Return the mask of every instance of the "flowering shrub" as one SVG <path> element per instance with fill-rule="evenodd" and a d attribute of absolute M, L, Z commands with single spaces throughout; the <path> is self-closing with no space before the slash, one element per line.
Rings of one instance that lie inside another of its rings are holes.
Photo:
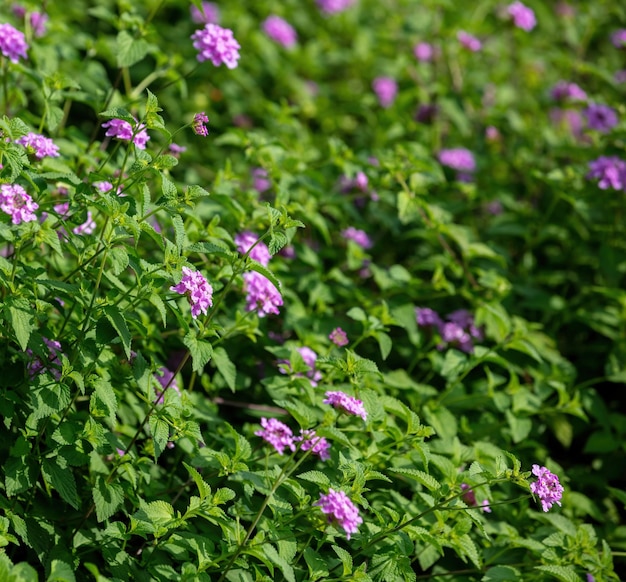
<path fill-rule="evenodd" d="M 0 22 L 0 246 L 1 387 L 0 580 L 369 581 L 619 580 L 625 578 L 624 471 L 626 431 L 622 385 L 626 379 L 624 76 L 624 10 L 606 3 L 481 2 L 464 11 L 451 1 L 318 0 L 307 2 L 91 2 L 10 4 Z"/>

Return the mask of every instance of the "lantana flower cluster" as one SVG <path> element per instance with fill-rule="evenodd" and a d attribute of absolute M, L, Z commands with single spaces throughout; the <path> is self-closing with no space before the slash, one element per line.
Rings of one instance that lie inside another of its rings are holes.
<path fill-rule="evenodd" d="M 626 191 L 626 161 L 614 156 L 602 156 L 597 159 L 589 163 L 589 171 L 587 175 L 587 179 L 598 180 L 598 187 L 603 190 L 610 189 L 621 191 Z"/>
<path fill-rule="evenodd" d="M 300 431 L 300 436 L 295 437 L 291 429 L 284 423 L 274 418 L 267 419 L 265 417 L 261 419 L 261 425 L 262 429 L 255 432 L 255 435 L 260 437 L 273 446 L 278 454 L 282 455 L 286 449 L 295 452 L 297 443 L 302 443 L 300 448 L 304 451 L 311 450 L 311 453 L 317 456 L 323 461 L 327 460 L 331 457 L 329 453 L 330 443 L 323 437 L 319 437 L 314 430 L 309 429 Z"/>
<path fill-rule="evenodd" d="M 39 159 L 46 157 L 59 157 L 59 149 L 53 140 L 42 135 L 30 131 L 28 134 L 17 139 L 16 143 L 23 146 L 28 149 L 32 150 L 35 156 Z"/>
<path fill-rule="evenodd" d="M 183 275 L 180 283 L 174 286 L 170 287 L 170 290 L 187 296 L 191 305 L 191 312 L 194 319 L 202 313 L 206 315 L 209 307 L 213 305 L 212 295 L 213 291 L 212 287 L 203 275 L 198 271 L 194 271 L 187 267 L 183 267 L 182 270 Z"/>
<path fill-rule="evenodd" d="M 211 22 L 206 24 L 204 28 L 196 31 L 191 37 L 193 41 L 193 45 L 198 51 L 197 60 L 201 62 L 209 60 L 215 66 L 219 66 L 223 64 L 230 69 L 236 68 L 240 57 L 239 53 L 240 45 L 234 38 L 232 30 L 223 28 Z"/>
<path fill-rule="evenodd" d="M 267 36 L 279 44 L 287 48 L 292 48 L 297 42 L 298 37 L 294 28 L 285 20 L 279 16 L 275 15 L 270 15 L 263 23 L 262 27 Z"/>
<path fill-rule="evenodd" d="M 415 310 L 417 323 L 420 327 L 433 328 L 438 331 L 441 341 L 437 346 L 437 349 L 443 349 L 448 346 L 453 346 L 467 353 L 472 353 L 474 348 L 473 339 L 479 340 L 483 340 L 483 333 L 474 323 L 473 317 L 467 310 L 457 310 L 447 315 L 445 319 L 442 319 L 437 312 L 429 308 L 417 307 Z"/>
<path fill-rule="evenodd" d="M 0 187 L 0 210 L 11 216 L 13 224 L 18 225 L 24 222 L 36 221 L 37 217 L 34 213 L 39 207 L 38 205 L 26 191 L 23 187 L 17 184 L 2 184 Z"/>
<path fill-rule="evenodd" d="M 328 515 L 330 523 L 335 522 L 346 531 L 346 538 L 349 540 L 352 534 L 357 532 L 359 525 L 363 523 L 363 519 L 359 515 L 358 509 L 343 491 L 336 491 L 330 487 L 327 495 L 321 494 L 320 499 L 314 504 L 320 507 L 323 513 Z"/>
<path fill-rule="evenodd" d="M 131 142 L 139 149 L 144 150 L 150 138 L 146 130 L 145 124 L 139 124 L 135 119 L 135 127 L 125 120 L 114 118 L 102 124 L 102 127 L 107 130 L 105 134 L 108 137 L 113 137 L 122 141 Z"/>
<path fill-rule="evenodd" d="M 24 34 L 16 29 L 11 25 L 7 23 L 0 24 L 0 51 L 2 55 L 10 60 L 14 63 L 18 63 L 20 58 L 26 59 L 28 47 Z"/>
<path fill-rule="evenodd" d="M 532 473 L 539 479 L 535 482 L 530 484 L 530 489 L 532 493 L 538 497 L 541 502 L 543 511 L 547 513 L 554 503 L 561 505 L 561 500 L 564 489 L 560 484 L 558 476 L 551 472 L 545 467 L 533 464 L 532 469 Z"/>

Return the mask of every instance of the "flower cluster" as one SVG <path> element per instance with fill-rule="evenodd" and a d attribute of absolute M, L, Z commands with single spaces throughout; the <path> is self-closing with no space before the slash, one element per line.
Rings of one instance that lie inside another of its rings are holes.
<path fill-rule="evenodd" d="M 0 187 L 0 210 L 11 216 L 13 224 L 18 225 L 24 222 L 36 221 L 36 217 L 34 213 L 38 208 L 38 204 L 34 202 L 31 196 L 19 185 L 2 184 Z"/>
<path fill-rule="evenodd" d="M 444 149 L 439 152 L 438 159 L 441 164 L 457 171 L 457 179 L 464 181 L 471 179 L 471 174 L 476 170 L 476 164 L 474 156 L 472 152 L 464 148 L 452 148 L 450 149 Z"/>
<path fill-rule="evenodd" d="M 20 58 L 27 58 L 26 52 L 29 48 L 26 42 L 24 34 L 9 24 L 5 23 L 0 25 L 0 51 L 2 55 L 10 59 L 13 63 L 17 63 Z"/>
<path fill-rule="evenodd" d="M 236 68 L 240 57 L 239 52 L 240 46 L 233 36 L 233 32 L 229 29 L 225 29 L 214 23 L 207 23 L 204 28 L 196 31 L 191 37 L 193 41 L 193 45 L 198 51 L 197 59 L 201 62 L 208 60 L 212 62 L 214 66 L 219 66 L 224 63 L 228 69 L 232 69 Z"/>
<path fill-rule="evenodd" d="M 327 391 L 325 394 L 326 398 L 322 402 L 328 404 L 348 414 L 359 416 L 365 421 L 367 420 L 367 412 L 365 409 L 362 401 L 354 397 L 348 395 L 340 391 Z"/>
<path fill-rule="evenodd" d="M 368 249 L 372 247 L 373 243 L 365 231 L 352 227 L 348 227 L 341 232 L 344 239 L 354 241 L 358 245 L 364 249 Z"/>
<path fill-rule="evenodd" d="M 49 349 L 49 355 L 46 361 L 36 358 L 28 364 L 28 371 L 31 378 L 47 370 L 52 374 L 55 379 L 59 380 L 61 376 L 61 367 L 60 354 L 62 354 L 62 346 L 58 341 L 45 338 L 43 338 L 43 341 Z M 33 356 L 33 351 L 27 348 L 26 352 L 29 356 Z"/>
<path fill-rule="evenodd" d="M 53 140 L 42 135 L 32 132 L 31 132 L 26 135 L 21 137 L 16 140 L 17 143 L 32 151 L 37 158 L 41 159 L 47 156 L 52 157 L 59 157 L 59 150 L 58 146 L 54 144 Z"/>
<path fill-rule="evenodd" d="M 615 156 L 608 157 L 602 156 L 597 159 L 589 163 L 590 170 L 586 177 L 589 179 L 599 179 L 598 185 L 600 189 L 626 190 L 626 162 Z"/>
<path fill-rule="evenodd" d="M 208 136 L 209 132 L 207 126 L 205 125 L 209 123 L 209 119 L 205 112 L 202 112 L 195 114 L 192 124 L 192 128 L 195 134 L 204 137 Z"/>
<path fill-rule="evenodd" d="M 482 42 L 476 37 L 464 31 L 459 31 L 457 34 L 457 38 L 463 47 L 473 52 L 479 52 L 482 48 Z"/>
<path fill-rule="evenodd" d="M 398 84 L 392 77 L 382 76 L 374 79 L 372 83 L 372 87 L 378 98 L 381 107 L 386 108 L 390 107 L 395 100 L 398 90 Z"/>
<path fill-rule="evenodd" d="M 191 4 L 190 11 L 192 21 L 198 24 L 202 24 L 215 23 L 219 22 L 220 16 L 218 7 L 215 3 L 203 1 L 201 5 L 201 9 L 198 9 L 195 5 Z"/>
<path fill-rule="evenodd" d="M 611 39 L 613 45 L 617 48 L 626 48 L 626 29 L 621 29 L 612 34 Z"/>
<path fill-rule="evenodd" d="M 557 101 L 585 101 L 587 98 L 586 92 L 574 83 L 561 80 L 553 87 L 550 93 L 552 98 Z"/>
<path fill-rule="evenodd" d="M 170 290 L 182 294 L 186 294 L 191 304 L 191 312 L 194 319 L 201 313 L 207 314 L 208 308 L 213 305 L 212 298 L 213 288 L 199 271 L 194 271 L 186 266 L 182 268 L 183 277 L 178 285 L 170 287 Z"/>
<path fill-rule="evenodd" d="M 330 333 L 328 337 L 333 343 L 339 347 L 343 347 L 349 343 L 347 335 L 345 331 L 341 327 L 337 327 Z"/>
<path fill-rule="evenodd" d="M 271 15 L 264 21 L 262 26 L 265 33 L 273 40 L 279 44 L 287 48 L 293 47 L 297 42 L 297 34 L 294 28 L 286 21 L 282 18 L 276 15 Z"/>
<path fill-rule="evenodd" d="M 309 369 L 306 373 L 306 377 L 308 377 L 313 387 L 317 386 L 322 377 L 321 371 L 315 369 L 317 358 L 317 353 L 309 347 L 304 346 L 296 348 L 299 354 L 300 354 L 305 364 Z M 284 374 L 292 372 L 288 360 L 281 360 L 279 363 L 279 371 Z M 302 377 L 303 375 L 297 372 L 296 377 Z"/>
<path fill-rule="evenodd" d="M 345 530 L 348 541 L 352 534 L 357 532 L 359 525 L 363 523 L 362 519 L 359 515 L 358 509 L 343 491 L 336 491 L 329 487 L 329 492 L 327 495 L 321 494 L 320 499 L 314 504 L 320 507 L 323 513 L 329 515 L 329 522 L 335 522 Z"/>
<path fill-rule="evenodd" d="M 584 111 L 587 121 L 589 127 L 602 133 L 607 133 L 618 124 L 618 119 L 616 111 L 612 108 L 608 106 L 600 104 L 590 104 Z"/>
<path fill-rule="evenodd" d="M 138 149 L 145 150 L 147 142 L 150 138 L 145 128 L 145 124 L 138 124 L 137 120 L 134 127 L 127 121 L 118 119 L 112 119 L 102 124 L 103 128 L 107 129 L 105 135 L 108 137 L 113 137 L 122 141 L 130 142 L 132 141 Z"/>
<path fill-rule="evenodd" d="M 249 231 L 245 231 L 236 235 L 234 241 L 239 252 L 243 255 L 251 249 L 249 257 L 264 266 L 268 265 L 271 255 L 267 246 L 264 242 L 259 242 L 257 245 L 258 238 L 255 234 Z"/>
<path fill-rule="evenodd" d="M 301 447 L 303 451 L 311 450 L 312 454 L 316 455 L 323 461 L 327 460 L 331 457 L 329 451 L 331 444 L 323 437 L 317 436 L 314 430 L 301 430 L 301 436 L 295 438 L 294 442 L 302 442 Z"/>
<path fill-rule="evenodd" d="M 521 1 L 516 1 L 508 7 L 507 11 L 513 20 L 515 26 L 526 31 L 532 30 L 536 25 L 536 20 L 535 15 L 532 9 L 526 6 Z"/>
<path fill-rule="evenodd" d="M 530 485 L 531 492 L 538 497 L 541 502 L 543 511 L 546 512 L 551 508 L 554 503 L 561 505 L 561 500 L 564 489 L 560 484 L 558 477 L 552 473 L 545 467 L 541 467 L 537 464 L 533 464 L 532 473 L 539 479 Z"/>
<path fill-rule="evenodd" d="M 482 331 L 474 325 L 473 317 L 467 310 L 458 310 L 447 315 L 446 320 L 442 320 L 440 316 L 433 309 L 417 307 L 415 310 L 417 324 L 421 327 L 432 327 L 437 329 L 442 341 L 436 348 L 442 349 L 448 345 L 452 345 L 467 353 L 471 353 L 474 347 L 472 339 L 482 340 L 483 336 Z"/>
<path fill-rule="evenodd" d="M 427 62 L 432 61 L 435 55 L 435 51 L 434 47 L 430 44 L 425 42 L 420 42 L 414 46 L 413 52 L 417 60 L 423 62 Z"/>
<path fill-rule="evenodd" d="M 281 295 L 272 282 L 256 271 L 244 273 L 244 286 L 246 293 L 246 311 L 257 311 L 259 317 L 263 317 L 270 314 L 279 314 L 279 307 L 283 305 L 283 300 Z"/>
<path fill-rule="evenodd" d="M 262 430 L 258 430 L 254 434 L 262 438 L 273 446 L 281 456 L 286 448 L 295 451 L 295 447 L 293 434 L 290 428 L 285 424 L 273 418 L 269 419 L 262 417 L 261 422 Z"/>
<path fill-rule="evenodd" d="M 268 190 L 271 186 L 271 182 L 268 177 L 268 172 L 263 168 L 257 167 L 252 170 L 253 187 L 257 192 L 262 193 Z"/>
<path fill-rule="evenodd" d="M 316 0 L 318 6 L 323 13 L 330 14 L 340 12 L 345 10 L 353 4 L 355 0 Z"/>

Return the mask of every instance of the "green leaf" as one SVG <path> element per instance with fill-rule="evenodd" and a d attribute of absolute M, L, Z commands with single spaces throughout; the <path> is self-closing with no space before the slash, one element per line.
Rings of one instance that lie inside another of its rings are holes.
<path fill-rule="evenodd" d="M 358 307 L 352 307 L 346 314 L 347 316 L 356 321 L 367 321 L 367 316 L 365 312 L 362 308 Z"/>
<path fill-rule="evenodd" d="M 180 215 L 174 215 L 172 219 L 175 235 L 175 243 L 179 253 L 181 253 L 184 247 L 185 237 L 186 237 L 184 223 Z"/>
<path fill-rule="evenodd" d="M 296 582 L 294 571 L 290 564 L 282 557 L 278 553 L 275 549 L 271 544 L 265 544 L 263 547 L 264 552 L 267 557 L 273 563 L 281 570 L 287 582 Z"/>
<path fill-rule="evenodd" d="M 80 499 L 77 493 L 76 484 L 72 470 L 66 466 L 61 467 L 58 463 L 58 458 L 54 459 L 49 459 L 45 458 L 42 464 L 42 471 L 45 479 L 59 494 L 63 500 L 70 504 L 75 509 L 79 509 L 80 505 Z"/>
<path fill-rule="evenodd" d="M 349 552 L 342 548 L 333 544 L 332 547 L 333 549 L 341 561 L 343 568 L 343 576 L 348 576 L 352 574 L 353 568 L 353 562 L 352 557 Z"/>
<path fill-rule="evenodd" d="M 427 473 L 416 469 L 398 468 L 391 468 L 387 471 L 403 475 L 420 483 L 430 490 L 435 491 L 439 489 L 441 485 L 436 479 Z"/>
<path fill-rule="evenodd" d="M 127 359 L 130 359 L 131 355 L 131 335 L 124 317 L 116 305 L 106 305 L 103 309 L 104 313 L 122 341 L 122 342 Z"/>
<path fill-rule="evenodd" d="M 186 247 L 184 251 L 208 254 L 215 254 L 229 260 L 236 259 L 238 255 L 226 247 L 218 244 L 208 242 L 192 243 Z"/>
<path fill-rule="evenodd" d="M 206 364 L 211 360 L 213 353 L 212 345 L 208 342 L 203 340 L 198 340 L 195 334 L 191 331 L 183 338 L 183 342 L 190 351 L 192 359 L 192 367 L 194 372 L 201 372 Z"/>
<path fill-rule="evenodd" d="M 119 484 L 115 483 L 108 484 L 105 477 L 99 475 L 96 480 L 96 484 L 92 491 L 93 500 L 95 505 L 97 518 L 98 522 L 102 522 L 112 516 L 120 507 L 124 500 L 124 496 L 122 488 Z"/>
<path fill-rule="evenodd" d="M 255 261 L 250 261 L 248 264 L 250 270 L 256 271 L 268 279 L 276 288 L 281 293 L 281 283 L 271 271 L 259 263 Z"/>
<path fill-rule="evenodd" d="M 149 424 L 154 444 L 155 461 L 160 456 L 166 447 L 169 439 L 169 426 L 167 422 L 159 418 L 156 415 L 152 415 L 149 420 Z"/>
<path fill-rule="evenodd" d="M 325 489 L 329 488 L 331 483 L 330 479 L 326 474 L 319 471 L 311 470 L 297 475 L 297 478 L 314 483 Z"/>
<path fill-rule="evenodd" d="M 517 582 L 522 579 L 520 571 L 514 567 L 508 566 L 495 566 L 487 571 L 486 575 L 482 578 L 482 582 L 503 582 L 508 581 L 513 582 Z"/>
<path fill-rule="evenodd" d="M 303 553 L 305 560 L 309 569 L 309 579 L 313 582 L 328 576 L 329 572 L 326 562 L 316 551 L 309 547 L 306 547 Z"/>
<path fill-rule="evenodd" d="M 121 119 L 130 123 L 133 125 L 136 123 L 135 119 L 128 110 L 121 107 L 114 107 L 112 108 L 100 113 L 99 116 L 108 119 Z"/>
<path fill-rule="evenodd" d="M 5 315 L 11 323 L 17 340 L 22 350 L 26 351 L 28 345 L 28 341 L 32 332 L 36 327 L 33 322 L 33 310 L 27 300 L 20 298 L 14 298 L 10 296 L 5 300 Z"/>
<path fill-rule="evenodd" d="M 108 379 L 102 378 L 98 378 L 94 383 L 95 389 L 90 398 L 90 413 L 95 417 L 107 417 L 110 423 L 114 423 L 118 405 L 117 399 L 113 387 Z"/>
<path fill-rule="evenodd" d="M 563 582 L 581 582 L 581 579 L 576 572 L 575 568 L 572 566 L 544 565 L 535 567 L 540 570 Z"/>
<path fill-rule="evenodd" d="M 392 341 L 390 337 L 385 333 L 380 331 L 376 333 L 375 337 L 379 345 L 382 360 L 386 360 L 392 348 Z"/>
<path fill-rule="evenodd" d="M 136 39 L 126 31 L 120 31 L 117 37 L 117 65 L 119 68 L 130 67 L 144 58 L 151 46 L 143 39 Z"/>
<path fill-rule="evenodd" d="M 235 393 L 236 381 L 236 367 L 230 359 L 225 349 L 221 347 L 217 347 L 213 352 L 213 360 L 218 370 L 223 377 L 231 391 Z"/>
<path fill-rule="evenodd" d="M 56 559 L 51 561 L 50 568 L 50 573 L 45 582 L 75 582 L 76 579 L 72 567 L 67 562 Z"/>
<path fill-rule="evenodd" d="M 270 240 L 268 244 L 268 248 L 271 255 L 277 254 L 283 247 L 287 245 L 288 239 L 286 235 L 281 231 L 272 231 L 270 235 Z"/>

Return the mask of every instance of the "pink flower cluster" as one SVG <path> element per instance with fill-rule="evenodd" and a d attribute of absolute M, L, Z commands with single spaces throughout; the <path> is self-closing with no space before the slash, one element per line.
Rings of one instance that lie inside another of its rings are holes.
<path fill-rule="evenodd" d="M 214 66 L 219 66 L 224 63 L 228 69 L 232 69 L 236 68 L 240 57 L 239 52 L 240 46 L 233 36 L 233 32 L 229 29 L 225 29 L 214 23 L 207 23 L 204 28 L 196 31 L 191 37 L 193 41 L 193 45 L 198 51 L 197 59 L 201 62 L 208 60 L 212 62 Z"/>
<path fill-rule="evenodd" d="M 0 210 L 11 216 L 13 224 L 18 225 L 24 222 L 35 221 L 37 217 L 34 213 L 38 208 L 38 204 L 34 202 L 31 196 L 19 185 L 2 184 L 0 187 Z"/>
<path fill-rule="evenodd" d="M 327 495 L 321 494 L 320 499 L 314 504 L 320 507 L 323 513 L 329 515 L 329 521 L 336 523 L 345 530 L 348 541 L 352 534 L 357 532 L 359 526 L 363 521 L 359 514 L 358 509 L 343 491 L 339 491 L 329 488 L 329 492 Z"/>
<path fill-rule="evenodd" d="M 341 327 L 337 327 L 330 333 L 328 337 L 333 343 L 339 347 L 343 347 L 349 343 L 347 335 L 345 331 Z"/>
<path fill-rule="evenodd" d="M 193 22 L 200 24 L 217 23 L 220 19 L 219 8 L 215 3 L 203 1 L 201 4 L 201 9 L 199 9 L 194 5 L 190 5 L 190 13 Z"/>
<path fill-rule="evenodd" d="M 5 23 L 0 25 L 0 51 L 2 55 L 10 59 L 13 63 L 17 63 L 20 58 L 27 58 L 26 52 L 29 48 L 26 42 L 24 34 L 9 24 Z"/>
<path fill-rule="evenodd" d="M 459 31 L 457 34 L 457 38 L 463 47 L 473 52 L 479 52 L 482 48 L 482 42 L 476 37 L 464 31 Z"/>
<path fill-rule="evenodd" d="M 435 55 L 435 48 L 430 44 L 425 42 L 421 42 L 416 44 L 413 49 L 416 59 L 422 62 L 428 62 L 433 60 Z"/>
<path fill-rule="evenodd" d="M 449 345 L 456 347 L 467 353 L 473 353 L 473 339 L 483 340 L 483 334 L 481 330 L 475 326 L 472 315 L 467 310 L 457 310 L 447 315 L 445 322 L 433 309 L 417 307 L 415 310 L 417 324 L 422 327 L 432 327 L 437 329 L 442 341 L 437 347 L 440 350 Z"/>
<path fill-rule="evenodd" d="M 584 113 L 587 119 L 588 125 L 591 129 L 604 133 L 608 133 L 612 129 L 618 124 L 618 117 L 615 109 L 605 105 L 592 103 L 585 109 Z"/>
<path fill-rule="evenodd" d="M 212 287 L 199 271 L 194 271 L 186 266 L 182 268 L 183 277 L 178 285 L 170 287 L 170 290 L 182 294 L 186 294 L 191 305 L 191 312 L 194 319 L 201 313 L 207 314 L 208 308 L 213 305 L 212 296 L 213 291 Z"/>
<path fill-rule="evenodd" d="M 139 124 L 136 122 L 134 127 L 127 121 L 119 119 L 112 119 L 102 124 L 103 128 L 107 129 L 105 135 L 109 137 L 113 137 L 120 140 L 134 143 L 137 148 L 143 150 L 146 148 L 146 144 L 150 138 L 145 128 L 145 124 Z"/>
<path fill-rule="evenodd" d="M 316 0 L 318 6 L 323 13 L 329 14 L 341 12 L 345 10 L 351 6 L 356 0 Z"/>
<path fill-rule="evenodd" d="M 309 450 L 323 461 L 330 458 L 329 450 L 331 446 L 324 437 L 317 436 L 314 430 L 301 430 L 300 437 L 294 437 L 293 433 L 287 425 L 273 418 L 269 419 L 262 417 L 261 422 L 262 429 L 255 432 L 255 435 L 260 437 L 273 446 L 281 456 L 286 448 L 295 452 L 297 442 L 302 442 L 301 449 L 305 451 Z"/>
<path fill-rule="evenodd" d="M 382 76 L 374 79 L 372 83 L 372 87 L 378 98 L 381 107 L 388 108 L 394 103 L 398 90 L 398 85 L 394 78 L 386 76 Z"/>
<path fill-rule="evenodd" d="M 558 477 L 552 473 L 545 467 L 541 467 L 537 464 L 533 464 L 532 473 L 539 479 L 530 485 L 531 492 L 538 497 L 541 502 L 543 511 L 546 512 L 551 508 L 554 503 L 561 505 L 561 500 L 564 489 L 560 484 Z"/>
<path fill-rule="evenodd" d="M 626 162 L 615 156 L 608 157 L 602 156 L 597 159 L 589 163 L 590 170 L 586 177 L 589 179 L 599 179 L 598 186 L 601 189 L 626 190 Z"/>
<path fill-rule="evenodd" d="M 273 40 L 279 44 L 287 48 L 293 47 L 297 42 L 297 34 L 294 28 L 286 21 L 282 18 L 276 15 L 271 15 L 264 21 L 262 26 L 265 33 Z"/>
<path fill-rule="evenodd" d="M 330 443 L 323 437 L 317 436 L 314 430 L 301 430 L 301 436 L 295 438 L 294 442 L 302 442 L 301 449 L 304 451 L 311 450 L 312 454 L 316 455 L 323 461 L 328 460 L 330 457 L 329 448 L 330 450 Z"/>
<path fill-rule="evenodd" d="M 367 412 L 365 409 L 362 401 L 354 397 L 348 395 L 340 391 L 327 391 L 325 394 L 326 398 L 322 402 L 328 404 L 348 414 L 359 416 L 365 421 L 367 420 Z"/>
<path fill-rule="evenodd" d="M 264 266 L 268 266 L 271 255 L 267 246 L 264 242 L 259 242 L 257 245 L 258 238 L 255 234 L 249 231 L 244 231 L 235 236 L 234 241 L 239 252 L 244 255 L 252 248 L 249 257 Z"/>
<path fill-rule="evenodd" d="M 59 148 L 54 143 L 52 139 L 44 137 L 45 136 L 32 132 L 28 133 L 28 134 L 17 139 L 16 143 L 23 146 L 28 149 L 32 149 L 35 156 L 39 159 L 41 159 L 47 156 L 52 157 L 59 157 Z"/>
<path fill-rule="evenodd" d="M 517 1 L 508 6 L 507 12 L 511 17 L 515 26 L 526 31 L 532 30 L 536 25 L 536 20 L 534 12 L 532 9 L 526 6 L 521 1 Z"/>
<path fill-rule="evenodd" d="M 451 168 L 460 172 L 474 172 L 476 168 L 476 163 L 472 152 L 464 148 L 441 149 L 438 157 L 441 164 Z"/>
<path fill-rule="evenodd" d="M 574 83 L 561 80 L 553 87 L 550 93 L 552 98 L 557 101 L 585 101 L 587 98 L 586 92 Z"/>
<path fill-rule="evenodd" d="M 347 240 L 351 240 L 364 249 L 368 249 L 372 247 L 373 243 L 365 231 L 352 227 L 348 227 L 341 232 L 343 238 Z"/>
<path fill-rule="evenodd" d="M 204 137 L 208 136 L 209 132 L 208 128 L 205 125 L 209 123 L 209 119 L 205 112 L 201 112 L 196 114 L 195 115 L 192 124 L 192 128 L 195 134 Z"/>

